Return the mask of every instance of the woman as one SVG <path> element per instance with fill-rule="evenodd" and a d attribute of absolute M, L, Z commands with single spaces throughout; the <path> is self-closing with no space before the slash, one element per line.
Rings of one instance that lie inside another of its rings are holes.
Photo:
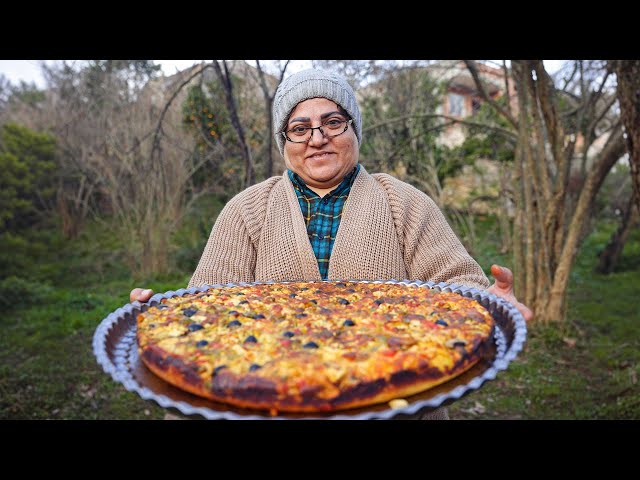
<path fill-rule="evenodd" d="M 496 281 L 491 287 L 481 267 L 468 253 L 447 223 L 443 214 L 428 196 L 414 187 L 387 174 L 369 174 L 359 162 L 359 149 L 362 139 L 362 119 L 354 92 L 344 78 L 332 72 L 310 69 L 290 76 L 279 85 L 273 103 L 273 122 L 276 141 L 288 169 L 283 175 L 271 178 L 248 188 L 230 200 L 219 215 L 189 286 L 235 282 L 357 279 L 361 280 L 402 279 L 456 283 L 488 290 L 514 304 L 528 321 L 533 317 L 532 312 L 514 297 L 512 271 L 494 264 L 490 270 Z M 137 288 L 130 293 L 131 301 L 147 301 L 154 292 Z M 445 409 L 437 409 L 428 418 L 448 418 Z"/>

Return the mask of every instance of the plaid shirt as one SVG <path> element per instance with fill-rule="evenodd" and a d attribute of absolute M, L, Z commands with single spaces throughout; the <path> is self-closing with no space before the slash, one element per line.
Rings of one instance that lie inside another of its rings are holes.
<path fill-rule="evenodd" d="M 299 176 L 289 169 L 288 174 L 293 184 L 305 222 L 309 239 L 317 260 L 322 280 L 327 280 L 329 261 L 338 228 L 340 223 L 344 205 L 360 167 L 359 163 L 343 180 L 336 188 L 323 197 L 310 190 Z"/>

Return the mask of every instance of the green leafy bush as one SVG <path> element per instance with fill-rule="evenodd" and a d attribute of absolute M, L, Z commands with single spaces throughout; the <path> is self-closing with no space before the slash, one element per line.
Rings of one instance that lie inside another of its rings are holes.
<path fill-rule="evenodd" d="M 55 140 L 51 136 L 34 132 L 25 127 L 15 124 L 4 124 L 0 130 L 0 231 L 14 231 L 31 226 L 38 219 L 38 213 L 46 210 L 55 195 Z"/>
<path fill-rule="evenodd" d="M 51 292 L 51 286 L 45 283 L 35 281 L 12 275 L 0 280 L 0 307 L 6 310 L 10 310 L 14 308 L 24 308 L 44 301 Z"/>

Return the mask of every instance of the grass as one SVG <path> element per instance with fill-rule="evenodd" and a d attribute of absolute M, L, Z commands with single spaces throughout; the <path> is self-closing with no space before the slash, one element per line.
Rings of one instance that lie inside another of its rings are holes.
<path fill-rule="evenodd" d="M 133 278 L 124 264 L 123 244 L 102 225 L 90 223 L 77 240 L 64 242 L 58 234 L 33 232 L 29 239 L 40 254 L 28 272 L 29 282 L 20 279 L 20 304 L 0 319 L 0 419 L 130 419 L 163 418 L 166 410 L 127 391 L 101 370 L 92 351 L 92 339 L 96 328 L 108 314 L 127 303 L 130 290 L 137 285 L 160 292 L 186 287 L 191 273 L 175 267 L 174 272 L 152 278 Z M 178 264 L 186 258 L 198 258 L 214 219 L 222 205 L 214 199 L 202 199 L 199 215 L 191 214 L 175 236 L 182 248 L 178 257 Z M 50 248 L 44 249 L 38 247 L 45 240 Z"/>
<path fill-rule="evenodd" d="M 617 272 L 607 276 L 594 273 L 593 268 L 597 261 L 597 253 L 607 242 L 613 226 L 601 225 L 587 239 L 580 252 L 571 275 L 567 321 L 562 325 L 529 325 L 528 339 L 524 350 L 506 372 L 501 372 L 496 379 L 450 407 L 451 418 L 469 419 L 640 419 L 640 414 L 640 308 L 636 300 L 640 292 L 640 230 L 635 229 L 625 247 Z"/>
<path fill-rule="evenodd" d="M 81 238 L 66 243 L 52 234 L 47 238 L 53 247 L 41 254 L 27 274 L 31 282 L 23 282 L 18 305 L 0 318 L 0 419 L 161 419 L 171 412 L 126 390 L 101 370 L 92 352 L 92 337 L 97 326 L 109 313 L 128 302 L 128 292 L 135 286 L 145 286 L 159 292 L 185 287 L 191 272 L 182 265 L 160 278 L 132 279 L 122 260 L 122 246 L 97 225 L 90 225 Z M 635 300 L 640 292 L 640 231 L 634 231 L 623 253 L 619 271 L 607 277 L 593 273 L 597 252 L 606 242 L 612 227 L 603 225 L 588 238 L 581 251 L 571 278 L 568 321 L 562 326 L 531 326 L 524 350 L 506 372 L 501 372 L 497 378 L 449 407 L 450 417 L 458 419 L 640 419 L 640 310 Z M 190 217 L 184 228 L 176 234 L 176 241 L 183 245 L 179 261 L 186 264 L 197 260 L 213 220 L 213 214 L 202 218 Z M 494 261 L 505 262 L 496 252 L 494 225 L 488 220 L 479 225 L 480 248 L 478 258 L 486 269 Z"/>

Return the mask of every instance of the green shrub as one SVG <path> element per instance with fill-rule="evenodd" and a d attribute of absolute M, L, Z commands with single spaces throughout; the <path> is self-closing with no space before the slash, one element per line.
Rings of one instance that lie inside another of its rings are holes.
<path fill-rule="evenodd" d="M 25 127 L 14 124 L 5 124 L 0 129 L 0 233 L 4 230 L 14 231 L 30 227 L 38 218 L 40 213 L 47 209 L 55 194 L 55 139 L 48 135 L 34 132 Z"/>
<path fill-rule="evenodd" d="M 12 275 L 0 280 L 0 305 L 3 309 L 7 310 L 15 308 L 24 308 L 43 301 L 51 292 L 52 288 L 49 284 L 26 279 Z"/>

